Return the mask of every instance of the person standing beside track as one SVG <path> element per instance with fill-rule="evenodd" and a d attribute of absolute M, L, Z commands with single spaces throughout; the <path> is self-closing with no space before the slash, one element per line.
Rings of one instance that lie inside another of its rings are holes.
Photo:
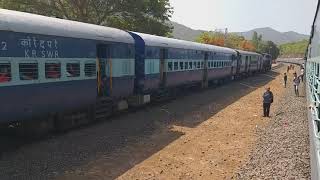
<path fill-rule="evenodd" d="M 296 96 L 299 96 L 299 91 L 300 77 L 297 76 L 297 73 L 294 73 L 294 77 L 293 81 L 295 93 Z"/>
<path fill-rule="evenodd" d="M 302 83 L 304 82 L 304 69 L 305 68 L 301 67 L 301 71 L 300 76 Z"/>
<path fill-rule="evenodd" d="M 287 83 L 287 73 L 284 73 L 284 86 L 286 89 Z"/>
<path fill-rule="evenodd" d="M 268 87 L 263 95 L 263 117 L 269 117 L 271 104 L 273 103 L 273 94 L 270 90 L 270 87 Z"/>

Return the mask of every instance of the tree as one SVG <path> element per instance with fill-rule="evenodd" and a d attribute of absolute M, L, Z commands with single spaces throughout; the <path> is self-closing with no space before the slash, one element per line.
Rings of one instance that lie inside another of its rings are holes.
<path fill-rule="evenodd" d="M 137 31 L 151 34 L 162 35 L 166 35 L 172 31 L 171 25 L 167 23 L 173 12 L 172 8 L 170 5 L 169 0 L 156 0 L 158 1 L 150 0 L 1 0 L 0 7 L 15 10 L 28 12 L 38 14 L 72 20 L 118 28 L 126 30 Z"/>
<path fill-rule="evenodd" d="M 227 35 L 226 46 L 227 47 L 235 49 L 242 49 L 241 44 L 244 40 L 245 42 L 245 38 L 242 36 L 240 36 L 235 33 L 230 33 Z"/>
<path fill-rule="evenodd" d="M 196 41 L 202 43 L 220 46 L 224 46 L 235 49 L 238 49 L 250 51 L 255 51 L 255 48 L 251 41 L 244 40 L 246 39 L 242 36 L 240 36 L 235 33 L 231 33 L 227 35 L 227 39 L 225 41 L 225 36 L 223 33 L 217 32 L 204 32 L 198 37 Z"/>
<path fill-rule="evenodd" d="M 198 37 L 196 41 L 200 43 L 215 45 L 220 46 L 224 46 L 225 42 L 224 38 L 224 34 L 219 32 L 205 32 L 203 33 Z"/>
<path fill-rule="evenodd" d="M 279 49 L 275 43 L 271 41 L 267 41 L 263 49 L 261 49 L 261 53 L 266 53 L 271 55 L 272 57 L 272 58 L 276 59 L 279 55 L 280 54 L 280 50 Z"/>
<path fill-rule="evenodd" d="M 308 40 L 303 40 L 301 41 L 290 43 L 280 45 L 280 53 L 282 57 L 304 57 L 304 55 L 308 46 Z"/>

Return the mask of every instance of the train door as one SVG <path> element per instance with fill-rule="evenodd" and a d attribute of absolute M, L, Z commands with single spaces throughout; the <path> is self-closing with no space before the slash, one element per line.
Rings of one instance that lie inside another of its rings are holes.
<path fill-rule="evenodd" d="M 98 69 L 97 82 L 97 86 L 98 96 L 101 97 L 110 97 L 112 92 L 112 63 L 110 53 L 110 49 L 109 45 L 98 45 L 97 48 L 97 59 Z"/>
<path fill-rule="evenodd" d="M 236 72 L 237 75 L 240 74 L 242 62 L 242 55 L 241 57 L 240 53 L 237 53 L 236 59 L 237 63 Z"/>
<path fill-rule="evenodd" d="M 249 57 L 248 56 L 244 56 L 246 57 L 245 60 L 245 72 L 248 72 L 249 70 Z"/>
<path fill-rule="evenodd" d="M 166 49 L 160 49 L 160 87 L 164 87 L 166 86 L 167 76 L 166 66 L 166 62 L 168 55 L 168 50 Z"/>
<path fill-rule="evenodd" d="M 238 56 L 234 55 L 232 55 L 232 71 L 233 75 L 238 74 L 239 74 L 240 70 L 239 60 Z"/>
<path fill-rule="evenodd" d="M 204 57 L 204 62 L 203 77 L 202 86 L 203 88 L 207 88 L 208 86 L 208 52 L 205 52 Z"/>

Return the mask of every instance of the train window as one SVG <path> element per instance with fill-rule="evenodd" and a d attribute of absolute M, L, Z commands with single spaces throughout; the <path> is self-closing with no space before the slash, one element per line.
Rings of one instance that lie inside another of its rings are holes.
<path fill-rule="evenodd" d="M 174 69 L 176 72 L 179 68 L 179 67 L 178 64 L 179 66 L 178 62 L 174 62 Z"/>
<path fill-rule="evenodd" d="M 11 66 L 9 62 L 0 62 L 0 83 L 5 83 L 11 81 Z"/>
<path fill-rule="evenodd" d="M 201 68 L 204 68 L 204 62 L 201 62 Z"/>
<path fill-rule="evenodd" d="M 201 65 L 201 63 L 199 62 L 197 62 L 197 69 L 200 69 Z"/>
<path fill-rule="evenodd" d="M 185 70 L 188 70 L 188 62 L 185 62 Z"/>
<path fill-rule="evenodd" d="M 22 63 L 20 64 L 19 65 L 19 70 L 20 76 L 20 80 L 37 80 L 38 78 L 38 64 L 36 63 Z"/>
<path fill-rule="evenodd" d="M 85 62 L 85 67 L 84 72 L 85 70 L 85 76 L 88 77 L 94 77 L 96 74 L 96 66 L 95 62 L 87 62 L 86 64 Z"/>
<path fill-rule="evenodd" d="M 194 61 L 193 64 L 193 69 L 197 69 L 197 62 Z"/>
<path fill-rule="evenodd" d="M 59 79 L 61 76 L 61 63 L 57 62 L 47 62 L 49 63 L 45 63 L 45 75 L 47 79 Z"/>
<path fill-rule="evenodd" d="M 212 60 L 211 62 L 211 68 L 215 67 L 214 66 L 214 62 Z"/>
<path fill-rule="evenodd" d="M 180 62 L 179 64 L 179 68 L 180 70 L 184 70 L 184 62 Z"/>
<path fill-rule="evenodd" d="M 80 63 L 67 63 L 66 66 L 66 71 L 67 77 L 79 77 L 80 75 Z"/>
<path fill-rule="evenodd" d="M 172 66 L 172 62 L 168 62 L 168 70 L 170 73 L 173 69 Z"/>
<path fill-rule="evenodd" d="M 126 61 L 124 62 L 122 62 L 122 74 L 125 75 L 130 75 L 130 62 Z M 149 72 L 151 72 L 152 74 L 153 70 L 153 62 L 149 62 Z"/>
<path fill-rule="evenodd" d="M 193 69 L 192 66 L 192 62 L 189 62 L 189 69 Z"/>

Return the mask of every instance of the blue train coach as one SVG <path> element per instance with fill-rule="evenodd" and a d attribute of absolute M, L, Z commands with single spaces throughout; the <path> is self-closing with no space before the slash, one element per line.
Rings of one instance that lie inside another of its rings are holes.
<path fill-rule="evenodd" d="M 231 77 L 236 74 L 236 69 L 232 66 L 237 64 L 235 63 L 236 51 L 231 49 L 180 40 L 133 32 L 129 32 L 136 41 L 136 81 L 137 93 L 148 94 L 153 94 L 162 90 L 176 89 L 178 88 L 191 86 L 196 84 L 205 87 L 211 81 Z"/>
<path fill-rule="evenodd" d="M 0 123 L 12 122 L 16 120 L 27 120 L 38 116 L 84 108 L 95 104 L 98 96 L 104 96 L 119 99 L 126 97 L 132 94 L 134 89 L 134 62 L 135 56 L 134 40 L 127 32 L 112 28 L 53 18 L 7 10 L 0 9 L 0 99 L 1 103 L 0 114 Z"/>

